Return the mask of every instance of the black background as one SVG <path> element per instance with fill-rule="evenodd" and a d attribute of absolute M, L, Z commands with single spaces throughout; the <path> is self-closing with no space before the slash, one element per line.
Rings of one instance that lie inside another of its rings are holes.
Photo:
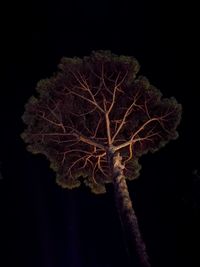
<path fill-rule="evenodd" d="M 0 94 L 0 151 L 1 173 L 0 188 L 1 227 L 0 232 L 2 247 L 0 251 L 0 266 L 41 267 L 108 267 L 129 266 L 124 242 L 115 206 L 112 185 L 108 186 L 108 194 L 98 196 L 91 194 L 88 188 L 84 187 L 71 191 L 64 190 L 56 185 L 54 173 L 50 169 L 47 161 L 42 155 L 35 156 L 26 151 L 24 143 L 19 137 L 24 128 L 21 118 L 24 111 L 24 104 L 33 93 L 37 80 L 52 76 L 61 57 L 84 56 L 97 49 L 110 49 L 113 53 L 136 56 L 141 65 L 140 73 L 148 77 L 152 84 L 158 87 L 166 97 L 174 96 L 183 106 L 183 115 L 179 130 L 180 137 L 156 153 L 145 155 L 140 161 L 142 168 L 140 179 L 128 184 L 130 192 L 153 267 L 173 267 L 184 266 L 195 267 L 200 266 L 199 253 L 200 248 L 199 244 L 200 236 L 199 226 L 200 220 L 200 177 L 194 172 L 199 169 L 199 107 L 198 58 L 197 42 L 199 30 L 196 8 L 192 2 L 177 4 L 161 1 L 123 1 L 119 2 L 99 1 L 58 1 L 50 2 L 40 1 L 10 3 L 2 10 L 5 16 L 2 20 L 2 58 L 5 57 L 5 63 L 1 61 L 2 66 L 6 73 L 2 75 L 5 80 L 1 85 Z"/>

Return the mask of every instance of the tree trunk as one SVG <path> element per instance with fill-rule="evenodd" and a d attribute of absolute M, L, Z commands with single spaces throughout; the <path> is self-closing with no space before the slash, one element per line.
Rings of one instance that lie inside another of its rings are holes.
<path fill-rule="evenodd" d="M 129 245 L 134 248 L 136 253 L 137 259 L 141 267 L 150 267 L 150 264 L 148 258 L 144 241 L 142 239 L 138 224 L 138 221 L 132 205 L 125 178 L 123 172 L 124 167 L 121 162 L 122 158 L 119 153 L 113 156 L 113 179 L 115 195 L 115 199 L 121 221 L 125 231 L 127 240 Z"/>

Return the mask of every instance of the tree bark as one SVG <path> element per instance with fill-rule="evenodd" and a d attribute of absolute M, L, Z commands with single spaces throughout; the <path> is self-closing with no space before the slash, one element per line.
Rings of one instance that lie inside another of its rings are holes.
<path fill-rule="evenodd" d="M 115 156 L 114 154 L 112 159 L 113 165 L 113 179 L 115 195 L 115 199 L 119 215 L 121 219 L 122 227 L 123 225 L 125 231 L 128 244 L 135 249 L 135 253 L 140 267 L 150 267 L 150 265 L 147 253 L 145 244 L 141 236 L 137 218 L 134 210 L 132 204 L 127 186 L 125 178 L 123 172 L 124 167 L 122 164 L 122 158 L 118 152 Z"/>

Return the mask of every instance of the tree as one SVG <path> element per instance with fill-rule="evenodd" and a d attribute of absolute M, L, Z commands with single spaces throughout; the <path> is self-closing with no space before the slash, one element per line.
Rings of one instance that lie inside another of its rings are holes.
<path fill-rule="evenodd" d="M 140 66 L 134 57 L 115 55 L 108 51 L 97 51 L 82 59 L 78 58 L 63 58 L 59 66 L 59 70 L 52 78 L 41 80 L 38 84 L 36 89 L 38 93 L 36 97 L 32 96 L 26 105 L 23 120 L 27 127 L 21 137 L 28 145 L 27 149 L 33 153 L 42 153 L 49 159 L 51 168 L 57 173 L 56 182 L 64 188 L 74 188 L 79 186 L 82 180 L 95 193 L 106 193 L 106 183 L 113 183 L 118 211 L 125 230 L 132 239 L 142 266 L 150 266 L 144 243 L 141 236 L 136 215 L 134 211 L 127 187 L 126 179 L 133 180 L 139 176 L 140 166 L 138 162 L 139 157 L 150 151 L 154 152 L 167 143 L 170 139 L 176 139 L 178 135 L 176 129 L 180 121 L 181 107 L 174 98 L 163 98 L 161 92 L 149 83 L 148 79 L 142 76 L 137 76 Z"/>

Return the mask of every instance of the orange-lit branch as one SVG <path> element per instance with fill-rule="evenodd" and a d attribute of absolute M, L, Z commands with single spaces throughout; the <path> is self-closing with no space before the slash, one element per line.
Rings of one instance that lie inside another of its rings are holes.
<path fill-rule="evenodd" d="M 104 87 L 107 92 L 109 92 L 112 96 L 112 94 L 111 90 L 107 87 L 105 80 L 104 76 L 105 78 L 104 70 L 104 66 L 102 62 L 101 78 L 102 82 Z"/>
<path fill-rule="evenodd" d="M 105 147 L 102 145 L 88 138 L 83 136 L 84 135 L 80 135 L 79 137 L 80 141 L 81 141 L 90 145 L 95 146 L 104 150 L 105 150 Z"/>
<path fill-rule="evenodd" d="M 145 140 L 152 141 L 151 137 L 158 136 L 160 136 L 159 133 L 154 133 L 152 134 L 148 134 L 144 137 L 140 138 L 142 137 L 139 137 L 135 139 L 131 142 L 129 144 L 129 156 L 124 162 L 125 165 L 129 160 L 131 160 L 133 156 L 133 148 L 135 143 L 145 141 Z"/>
<path fill-rule="evenodd" d="M 45 114 L 46 113 L 42 112 L 42 115 L 37 114 L 37 116 L 54 125 L 58 127 L 61 127 L 64 133 L 66 132 L 65 129 L 65 128 L 62 122 L 57 123 L 57 122 L 51 120 L 46 117 L 45 118 Z"/>
<path fill-rule="evenodd" d="M 120 86 L 124 81 L 125 77 L 126 79 L 127 73 L 127 71 L 124 76 L 119 83 L 117 83 L 120 75 L 120 72 L 119 72 L 115 82 L 115 85 L 113 90 L 112 101 L 110 106 L 107 112 L 108 119 L 109 121 L 109 113 L 111 112 L 116 101 L 116 96 L 117 90 L 120 91 L 119 86 L 120 88 Z M 112 143 L 112 140 L 110 140 L 110 143 Z"/>
<path fill-rule="evenodd" d="M 66 174 L 66 177 L 69 173 L 71 177 L 73 178 L 75 177 L 73 177 L 71 172 L 73 167 L 79 162 L 84 159 L 82 158 L 77 159 L 72 165 L 71 165 Z M 63 162 L 62 163 L 63 165 Z"/>
<path fill-rule="evenodd" d="M 100 106 L 97 102 L 88 84 L 87 83 L 87 82 L 79 72 L 78 73 L 81 78 L 81 81 L 73 71 L 72 74 L 73 74 L 75 78 L 78 82 L 81 87 L 78 88 L 82 89 L 80 90 L 87 91 L 92 99 L 92 100 L 85 97 L 84 96 L 73 91 L 71 91 L 71 93 L 76 95 L 89 102 L 95 106 L 102 112 L 104 113 L 103 109 Z"/>
<path fill-rule="evenodd" d="M 96 128 L 92 137 L 90 138 L 96 138 L 98 130 L 99 130 L 99 127 L 102 121 L 102 120 L 101 116 L 97 124 Z"/>
<path fill-rule="evenodd" d="M 149 120 L 144 123 L 132 136 L 130 140 L 126 142 L 115 147 L 115 151 L 116 151 L 122 148 L 126 147 L 135 142 L 135 140 L 139 141 L 137 139 L 133 139 L 148 125 L 148 124 L 154 121 L 158 121 L 160 119 L 156 118 L 153 118 Z"/>
<path fill-rule="evenodd" d="M 101 171 L 104 176 L 108 176 L 107 175 L 103 170 L 101 166 L 101 158 L 105 156 L 107 154 L 105 152 L 103 153 L 102 154 L 98 156 L 98 160 L 97 161 L 99 170 Z"/>
<path fill-rule="evenodd" d="M 112 144 L 119 133 L 126 122 L 126 120 L 128 116 L 132 111 L 132 109 L 135 105 L 136 107 L 140 106 L 136 104 L 136 103 L 138 99 L 138 98 L 135 97 L 134 100 L 131 105 L 127 108 L 125 113 L 121 121 L 121 122 L 118 127 L 114 135 L 113 136 L 111 142 L 112 140 Z"/>

